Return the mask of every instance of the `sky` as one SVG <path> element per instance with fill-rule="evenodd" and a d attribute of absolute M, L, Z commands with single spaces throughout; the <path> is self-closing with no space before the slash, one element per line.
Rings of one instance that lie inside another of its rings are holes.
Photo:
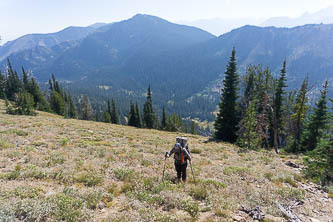
<path fill-rule="evenodd" d="M 250 18 L 267 18 L 279 16 L 297 17 L 306 12 L 314 12 L 333 5 L 333 0 L 0 0 L 0 35 L 2 40 L 0 44 L 17 38 L 25 34 L 34 33 L 49 33 L 59 31 L 64 28 L 70 26 L 87 26 L 99 22 L 103 22 L 108 23 L 127 19 L 137 14 L 148 14 L 158 16 L 173 22 L 180 21 L 192 21 L 201 19 L 220 18 L 227 19 Z"/>

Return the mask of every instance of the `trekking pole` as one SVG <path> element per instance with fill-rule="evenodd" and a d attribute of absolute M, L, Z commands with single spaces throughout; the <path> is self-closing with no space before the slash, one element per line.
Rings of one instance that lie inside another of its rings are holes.
<path fill-rule="evenodd" d="M 190 163 L 190 165 L 193 178 L 195 184 L 195 181 L 196 183 L 195 179 L 192 166 L 191 160 L 189 161 Z"/>
<path fill-rule="evenodd" d="M 167 156 L 165 156 L 164 166 L 163 170 L 162 179 L 162 183 L 164 179 L 164 177 L 165 169 Z"/>

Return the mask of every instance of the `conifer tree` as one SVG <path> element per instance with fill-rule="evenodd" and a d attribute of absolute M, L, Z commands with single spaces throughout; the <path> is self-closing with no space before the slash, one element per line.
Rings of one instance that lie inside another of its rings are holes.
<path fill-rule="evenodd" d="M 36 115 L 36 113 L 34 110 L 34 103 L 32 95 L 26 91 L 22 91 L 24 92 L 19 93 L 15 99 L 14 101 L 14 105 L 12 107 L 6 99 L 7 112 L 8 114 L 19 115 Z"/>
<path fill-rule="evenodd" d="M 111 115 L 110 113 L 111 117 L 111 120 L 113 124 L 119 124 L 120 121 L 119 118 L 116 108 L 116 105 L 114 99 L 112 99 L 111 106 Z"/>
<path fill-rule="evenodd" d="M 68 102 L 67 100 L 67 104 L 66 106 L 68 110 L 67 115 L 68 118 L 72 118 L 76 119 L 77 117 L 77 111 L 75 106 L 74 103 L 73 99 L 71 95 L 68 95 L 67 98 Z"/>
<path fill-rule="evenodd" d="M 307 157 L 304 158 L 305 169 L 304 171 L 306 175 L 314 179 L 319 182 L 323 185 L 333 185 L 333 133 L 332 135 L 333 129 L 333 107 L 332 105 L 329 115 L 328 119 L 329 123 L 327 125 L 327 129 L 322 130 L 322 135 L 320 139 L 318 144 L 314 150 L 307 153 Z M 333 104 L 333 99 L 330 99 L 331 105 Z"/>
<path fill-rule="evenodd" d="M 22 76 L 23 86 L 24 90 L 29 91 L 30 89 L 30 84 L 28 76 L 26 72 L 25 71 L 24 67 L 22 65 Z"/>
<path fill-rule="evenodd" d="M 191 129 L 190 133 L 194 135 L 198 134 L 197 133 L 197 132 L 195 128 L 195 122 L 193 121 L 191 121 Z"/>
<path fill-rule="evenodd" d="M 328 121 L 327 100 L 326 98 L 328 85 L 328 81 L 326 80 L 321 91 L 321 96 L 317 102 L 314 111 L 309 118 L 308 123 L 307 121 L 306 127 L 301 137 L 301 143 L 302 151 L 310 151 L 316 148 L 320 138 L 322 137 L 323 131 L 327 130 Z"/>
<path fill-rule="evenodd" d="M 166 121 L 166 129 L 167 131 L 176 132 L 181 132 L 183 128 L 183 123 L 181 117 L 175 113 L 171 114 L 172 115 L 167 116 Z"/>
<path fill-rule="evenodd" d="M 0 98 L 3 99 L 5 98 L 5 87 L 6 83 L 5 85 L 6 81 L 5 76 L 1 73 L 1 69 L 0 72 Z"/>
<path fill-rule="evenodd" d="M 111 122 L 111 117 L 108 111 L 104 111 L 106 112 L 103 112 L 102 119 L 103 122 L 107 123 L 111 123 L 112 121 Z"/>
<path fill-rule="evenodd" d="M 161 128 L 163 131 L 166 127 L 166 115 L 165 108 L 163 105 L 162 113 Z"/>
<path fill-rule="evenodd" d="M 275 136 L 278 138 L 275 138 L 277 141 L 278 147 L 280 147 L 280 141 L 279 143 L 280 132 L 283 126 L 283 121 L 282 117 L 283 111 L 283 97 L 286 92 L 285 92 L 284 88 L 287 87 L 286 82 L 286 60 L 284 60 L 282 70 L 281 68 L 281 72 L 280 77 L 278 81 L 277 86 L 275 93 L 274 100 L 274 114 L 275 122 L 274 126 L 276 131 Z"/>
<path fill-rule="evenodd" d="M 139 128 L 143 127 L 142 126 L 141 120 L 141 116 L 139 110 L 138 103 L 136 103 L 135 111 L 136 117 L 136 126 Z"/>
<path fill-rule="evenodd" d="M 87 96 L 84 94 L 82 98 L 82 100 L 80 106 L 81 115 L 81 119 L 86 120 L 91 120 L 93 117 L 92 109 L 90 103 L 90 102 Z"/>
<path fill-rule="evenodd" d="M 155 115 L 153 109 L 152 102 L 152 98 L 151 94 L 150 85 L 148 88 L 147 99 L 144 105 L 143 110 L 143 115 L 144 125 L 145 127 L 150 129 L 154 128 L 155 119 Z"/>
<path fill-rule="evenodd" d="M 221 101 L 219 105 L 219 112 L 216 119 L 214 124 L 215 130 L 215 138 L 221 140 L 233 143 L 237 138 L 236 131 L 237 133 L 237 126 L 239 119 L 239 113 L 237 101 L 238 97 L 238 88 L 239 78 L 237 72 L 235 50 L 235 48 L 233 48 L 231 57 L 226 69 L 225 76 L 223 83 L 224 86 L 222 90 Z"/>
<path fill-rule="evenodd" d="M 53 91 L 51 94 L 50 98 L 50 102 L 51 108 L 56 114 L 60 115 L 64 115 L 65 113 L 65 103 L 62 97 L 57 91 Z"/>
<path fill-rule="evenodd" d="M 8 100 L 13 101 L 14 101 L 16 93 L 17 94 L 18 94 L 23 91 L 22 88 L 22 84 L 20 80 L 16 71 L 14 71 L 10 62 L 8 58 L 8 68 L 6 71 L 6 76 L 7 74 L 6 81 L 6 96 Z"/>
<path fill-rule="evenodd" d="M 135 108 L 133 103 L 131 101 L 130 107 L 130 111 L 128 117 L 128 126 L 130 126 L 137 127 L 136 116 L 137 116 L 136 113 Z"/>
<path fill-rule="evenodd" d="M 244 118 L 240 122 L 240 130 L 239 128 L 238 135 L 237 144 L 241 147 L 249 149 L 257 149 L 259 148 L 260 140 L 259 136 L 256 131 L 257 127 L 257 121 L 255 107 L 254 102 L 250 102 L 249 106 L 247 110 Z"/>
<path fill-rule="evenodd" d="M 299 146 L 301 135 L 303 128 L 303 126 L 307 112 L 310 108 L 307 104 L 308 100 L 307 96 L 308 90 L 308 77 L 306 77 L 303 81 L 301 87 L 298 91 L 296 97 L 296 101 L 292 109 L 293 112 L 291 116 L 292 122 L 292 126 L 291 128 L 293 136 L 290 145 L 291 147 L 289 148 L 291 152 L 299 152 Z"/>

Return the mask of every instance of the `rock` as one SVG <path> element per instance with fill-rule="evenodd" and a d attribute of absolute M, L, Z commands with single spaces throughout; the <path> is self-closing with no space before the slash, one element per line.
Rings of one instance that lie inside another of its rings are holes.
<path fill-rule="evenodd" d="M 233 215 L 233 220 L 236 221 L 243 222 L 241 221 L 246 221 L 243 217 L 236 215 L 234 217 Z"/>
<path fill-rule="evenodd" d="M 320 220 L 314 218 L 310 218 L 311 222 L 320 222 Z"/>
<path fill-rule="evenodd" d="M 55 194 L 55 192 L 54 191 L 50 191 L 46 193 L 45 196 L 47 197 Z"/>
<path fill-rule="evenodd" d="M 295 168 L 299 168 L 299 165 L 296 164 L 290 161 L 289 161 L 285 164 L 288 166 Z"/>
<path fill-rule="evenodd" d="M 98 208 L 101 210 L 105 208 L 106 206 L 104 202 L 99 202 L 98 204 Z"/>
<path fill-rule="evenodd" d="M 284 220 L 285 219 L 281 217 L 277 217 L 270 215 L 265 215 L 265 219 L 269 220 L 267 221 L 279 222 L 283 222 Z"/>

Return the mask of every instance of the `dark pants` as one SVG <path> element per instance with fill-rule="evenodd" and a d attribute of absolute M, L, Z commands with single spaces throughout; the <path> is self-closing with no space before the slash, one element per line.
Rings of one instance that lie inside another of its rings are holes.
<path fill-rule="evenodd" d="M 177 172 L 177 177 L 179 181 L 182 177 L 182 179 L 185 183 L 186 179 L 186 174 L 187 162 L 183 163 L 185 164 L 175 162 L 175 168 Z"/>

